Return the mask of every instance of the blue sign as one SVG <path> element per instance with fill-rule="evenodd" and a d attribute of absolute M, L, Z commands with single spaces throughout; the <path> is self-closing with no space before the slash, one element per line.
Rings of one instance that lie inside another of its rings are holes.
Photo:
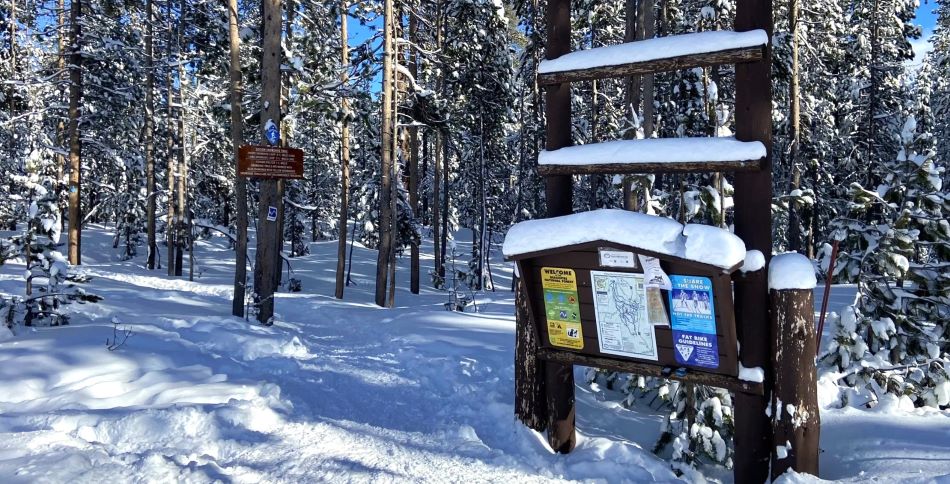
<path fill-rule="evenodd" d="M 673 275 L 671 278 L 672 288 L 669 293 L 670 301 L 670 316 L 675 358 L 678 363 L 685 365 L 713 368 L 719 368 L 719 356 L 716 332 L 716 324 L 711 281 L 707 277 Z"/>
<path fill-rule="evenodd" d="M 265 126 L 265 136 L 268 142 L 272 145 L 277 145 L 280 139 L 279 129 L 276 124 L 272 121 L 268 120 Z"/>
<path fill-rule="evenodd" d="M 277 207 L 271 206 L 269 206 L 268 209 L 267 216 L 267 220 L 270 221 L 276 221 L 278 213 L 277 211 Z"/>

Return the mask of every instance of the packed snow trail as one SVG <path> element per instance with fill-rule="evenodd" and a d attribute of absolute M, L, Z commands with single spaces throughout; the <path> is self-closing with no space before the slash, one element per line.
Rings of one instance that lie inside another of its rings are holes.
<path fill-rule="evenodd" d="M 416 297 L 400 289 L 395 310 L 381 309 L 373 305 L 373 253 L 357 248 L 353 277 L 359 284 L 348 288 L 343 302 L 325 295 L 332 293 L 335 243 L 312 244 L 314 255 L 293 260 L 294 276 L 302 280 L 304 293 L 280 293 L 276 305 L 279 322 L 270 329 L 229 316 L 231 255 L 220 238 L 199 245 L 200 276 L 195 283 L 142 269 L 140 261 L 114 261 L 107 233 L 89 230 L 84 246 L 86 264 L 77 270 L 95 277 L 87 289 L 106 298 L 99 304 L 73 307 L 73 324 L 56 328 L 20 328 L 17 335 L 0 343 L 0 480 L 7 482 L 168 482 L 172 481 L 301 482 L 334 481 L 521 482 L 586 479 L 635 482 L 677 480 L 666 463 L 634 443 L 617 441 L 626 431 L 608 426 L 612 434 L 593 437 L 581 433 L 577 450 L 569 456 L 552 455 L 539 435 L 522 427 L 513 417 L 513 339 L 512 294 L 504 289 L 476 297 L 479 312 L 456 313 L 444 311 L 445 293 L 430 291 Z M 15 263 L 0 272 L 0 290 L 10 293 L 23 291 Z M 579 404 L 599 434 L 598 410 L 589 407 L 615 405 L 581 393 Z M 121 348 L 108 352 L 104 341 L 113 337 L 113 319 L 133 333 Z M 647 446 L 657 434 L 658 416 L 641 416 L 626 427 L 642 422 L 648 429 Z M 498 285 L 510 285 L 510 280 L 496 274 Z M 400 267 L 399 281 L 409 280 Z"/>
<path fill-rule="evenodd" d="M 125 262 L 115 259 L 109 234 L 97 227 L 84 233 L 84 272 L 95 277 L 87 289 L 106 298 L 99 304 L 72 307 L 72 325 L 54 328 L 19 328 L 16 336 L 0 331 L 0 482 L 391 482 L 541 482 L 571 480 L 614 482 L 677 482 L 667 463 L 648 452 L 658 437 L 662 415 L 639 403 L 632 412 L 620 407 L 621 394 L 581 383 L 577 388 L 578 448 L 569 456 L 551 454 L 542 436 L 521 426 L 513 417 L 513 308 L 509 270 L 493 258 L 497 291 L 476 295 L 478 312 L 445 312 L 446 293 L 425 289 L 417 296 L 399 287 L 394 310 L 373 305 L 375 252 L 356 248 L 353 273 L 357 285 L 348 287 L 343 301 L 333 299 L 336 242 L 311 244 L 311 255 L 292 260 L 294 276 L 302 281 L 303 293 L 279 293 L 276 305 L 278 323 L 268 328 L 229 316 L 233 257 L 221 237 L 198 243 L 196 282 L 144 270 L 141 258 Z M 856 481 L 891 478 L 930 481 L 950 478 L 950 412 L 909 411 L 890 404 L 873 413 L 849 408 L 822 410 L 822 477 Z M 23 294 L 22 264 L 0 266 L 0 293 Z M 116 351 L 107 351 L 105 341 L 114 337 L 113 318 L 133 335 Z M 833 294 L 833 309 L 851 298 L 847 290 Z M 706 468 L 707 475 L 729 481 L 730 471 Z M 408 281 L 408 269 L 401 264 L 396 281 Z M 424 258 L 423 280 L 432 263 Z M 583 368 L 576 369 L 577 382 L 583 382 Z"/>

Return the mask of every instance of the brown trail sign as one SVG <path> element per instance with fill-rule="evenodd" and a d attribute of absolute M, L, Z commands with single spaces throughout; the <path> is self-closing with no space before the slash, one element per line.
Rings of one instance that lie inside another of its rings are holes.
<path fill-rule="evenodd" d="M 299 149 L 271 146 L 244 145 L 239 148 L 238 171 L 239 176 L 250 178 L 275 179 L 300 179 L 304 178 L 303 151 Z"/>
<path fill-rule="evenodd" d="M 766 482 L 770 467 L 817 473 L 818 414 L 814 372 L 802 367 L 814 363 L 803 356 L 810 351 L 785 351 L 789 345 L 799 345 L 814 336 L 778 334 L 792 324 L 812 318 L 810 302 L 804 299 L 805 292 L 776 291 L 770 304 L 765 269 L 741 273 L 735 267 L 718 267 L 682 257 L 677 253 L 660 253 L 604 239 L 587 238 L 585 243 L 566 242 L 563 246 L 521 253 L 505 251 L 517 263 L 521 280 L 517 291 L 515 385 L 515 413 L 529 428 L 548 431 L 548 442 L 556 452 L 569 453 L 575 445 L 574 364 L 652 375 L 726 388 L 735 392 L 735 482 Z M 637 41 L 571 53 L 571 0 L 547 0 L 545 59 L 539 66 L 538 84 L 545 87 L 546 151 L 558 155 L 539 162 L 539 174 L 546 177 L 547 217 L 569 216 L 573 207 L 572 175 L 696 172 L 735 172 L 735 233 L 749 250 L 761 251 L 768 263 L 771 253 L 771 39 L 773 27 L 771 0 L 736 0 L 735 32 L 706 32 Z M 718 65 L 735 64 L 735 139 L 689 140 L 707 155 L 713 147 L 737 142 L 757 149 L 751 152 L 726 148 L 707 160 L 687 160 L 674 153 L 679 140 L 630 140 L 619 153 L 598 142 L 572 149 L 571 82 Z M 649 319 L 647 329 L 629 330 L 627 337 L 635 352 L 618 343 L 615 316 L 602 317 L 598 299 L 611 291 L 598 283 L 613 278 L 614 284 L 626 278 L 628 287 L 620 298 L 639 298 L 640 320 Z M 615 262 L 637 259 L 642 255 L 657 257 L 660 269 L 677 277 L 665 292 L 647 291 L 643 267 Z M 772 397 L 797 400 L 810 414 L 808 421 L 772 420 L 767 414 Z M 787 438 L 800 452 L 783 457 L 776 449 L 777 437 Z M 760 368 L 762 381 L 740 380 L 740 368 Z M 692 320 L 690 314 L 709 310 L 705 318 Z M 677 296 L 677 286 L 690 291 L 689 297 Z M 602 258 L 602 250 L 624 253 Z M 658 143 L 664 146 L 640 157 Z M 593 233 L 604 227 L 588 227 Z M 656 49 L 661 44 L 675 49 Z"/>

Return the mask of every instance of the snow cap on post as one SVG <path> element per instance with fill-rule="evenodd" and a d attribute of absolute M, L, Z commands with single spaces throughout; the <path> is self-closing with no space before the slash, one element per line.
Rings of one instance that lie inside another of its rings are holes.
<path fill-rule="evenodd" d="M 803 255 L 793 252 L 773 256 L 769 265 L 768 281 L 770 290 L 781 290 L 800 289 L 811 290 L 815 288 L 817 284 L 814 267 L 809 259 Z"/>

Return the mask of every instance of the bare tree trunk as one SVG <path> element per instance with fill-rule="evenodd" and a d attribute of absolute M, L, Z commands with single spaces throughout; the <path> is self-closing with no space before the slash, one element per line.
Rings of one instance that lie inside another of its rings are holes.
<path fill-rule="evenodd" d="M 418 221 L 421 221 L 419 210 L 419 139 L 417 127 L 408 128 L 409 142 L 409 202 L 413 217 Z M 419 241 L 413 239 L 410 245 L 410 290 L 412 294 L 418 294 L 420 281 Z M 414 46 L 418 41 L 417 24 L 418 20 L 415 14 L 409 13 L 409 41 Z M 410 61 L 410 71 L 414 79 L 418 77 L 418 52 L 413 48 L 409 48 Z"/>
<path fill-rule="evenodd" d="M 179 172 L 177 181 L 178 185 L 177 203 L 179 214 L 176 229 L 176 238 L 177 246 L 175 264 L 175 276 L 183 276 L 183 254 L 189 241 L 186 233 L 187 217 L 187 188 L 188 166 L 184 146 L 186 141 L 184 121 L 184 96 L 185 80 L 180 60 L 181 38 L 182 26 L 185 16 L 185 4 L 183 0 L 179 5 L 181 9 L 179 19 L 176 25 L 175 51 L 176 55 L 178 85 L 176 94 L 178 114 L 177 121 L 177 132 L 176 155 Z"/>
<path fill-rule="evenodd" d="M 347 24 L 348 10 L 347 0 L 341 0 L 341 55 L 342 59 L 341 80 L 344 89 L 344 93 L 341 102 L 343 117 L 341 129 L 341 177 L 340 210 L 338 229 L 339 235 L 335 295 L 336 299 L 342 299 L 344 293 L 347 232 L 349 193 L 349 159 L 350 155 L 349 138 L 349 128 L 348 124 L 349 106 L 345 91 L 348 80 L 349 57 Z"/>
<path fill-rule="evenodd" d="M 81 105 L 83 94 L 82 78 L 81 27 L 80 23 L 82 6 L 81 0 L 71 0 L 70 15 L 71 30 L 70 35 L 71 52 L 70 57 L 69 118 L 69 214 L 68 255 L 69 263 L 73 265 L 81 264 L 81 165 L 81 148 L 80 129 Z"/>
<path fill-rule="evenodd" d="M 62 202 L 62 193 L 63 189 L 66 185 L 65 175 L 67 159 L 60 153 L 66 143 L 67 133 L 66 124 L 62 116 L 57 115 L 56 145 L 58 149 L 56 154 L 57 176 L 55 188 L 56 192 L 56 198 L 60 213 L 66 212 L 66 208 Z M 58 56 L 57 63 L 59 83 L 60 89 L 67 79 L 63 77 L 66 71 L 66 65 L 65 61 L 67 54 L 65 45 L 66 37 L 65 31 L 66 27 L 65 14 L 65 7 L 64 0 L 57 0 L 57 14 Z M 66 224 L 67 217 L 61 217 L 60 223 L 62 229 L 66 229 Z"/>
<path fill-rule="evenodd" d="M 441 180 L 444 169 L 443 155 L 444 133 L 440 128 L 435 134 L 434 161 L 432 184 L 432 210 L 433 246 L 435 279 L 444 287 L 444 253 L 441 234 L 443 227 L 441 216 L 442 197 L 441 188 Z M 439 1 L 439 12 L 437 17 L 436 34 L 436 50 L 441 51 L 442 46 L 443 12 Z M 444 83 L 444 72 L 440 69 L 436 82 L 439 95 L 443 95 Z"/>
<path fill-rule="evenodd" d="M 789 0 L 789 19 L 791 43 L 791 77 L 789 85 L 790 112 L 789 117 L 789 135 L 791 143 L 788 162 L 791 170 L 790 190 L 796 190 L 800 188 L 801 173 L 798 158 L 800 143 L 800 103 L 798 26 L 799 0 Z M 796 202 L 790 201 L 789 207 L 788 248 L 793 251 L 800 252 L 802 247 L 801 215 L 800 208 Z"/>
<path fill-rule="evenodd" d="M 449 139 L 443 138 L 442 146 L 443 150 L 442 189 L 442 215 L 441 252 L 438 257 L 441 261 L 439 277 L 445 282 L 445 263 L 448 240 L 448 235 L 449 229 L 448 218 L 451 195 L 449 191 L 450 185 L 450 152 Z"/>
<path fill-rule="evenodd" d="M 232 315 L 240 317 L 244 316 L 245 307 L 247 275 L 248 223 L 247 188 L 246 179 L 238 174 L 237 169 L 239 147 L 243 141 L 243 135 L 244 123 L 242 109 L 242 76 L 240 60 L 240 45 L 238 11 L 237 0 L 228 0 L 230 103 L 231 108 L 230 115 L 231 126 L 230 132 L 233 155 L 233 164 L 235 171 L 235 191 L 237 216 L 234 291 L 232 306 Z"/>
<path fill-rule="evenodd" d="M 654 130 L 655 95 L 654 82 L 655 78 L 654 74 L 644 74 L 641 79 L 641 102 L 642 106 L 641 111 L 644 138 L 651 138 Z M 641 39 L 649 39 L 654 37 L 656 33 L 654 8 L 655 0 L 640 0 L 638 19 L 638 27 L 642 33 Z"/>
<path fill-rule="evenodd" d="M 386 288 L 388 280 L 389 255 L 393 244 L 392 221 L 393 217 L 392 208 L 393 134 L 393 58 L 393 0 L 385 0 L 383 31 L 383 95 L 381 105 L 382 126 L 379 133 L 382 137 L 380 159 L 379 208 L 379 252 L 376 258 L 376 304 L 386 307 Z"/>
<path fill-rule="evenodd" d="M 375 297 L 376 304 L 383 307 L 387 306 L 386 292 L 388 279 L 388 267 L 393 244 L 392 221 L 393 217 L 391 201 L 392 195 L 393 147 L 393 75 L 393 44 L 394 24 L 392 0 L 385 0 L 384 13 L 384 34 L 383 79 L 381 107 L 381 177 L 379 195 L 379 217 L 377 226 L 380 232 L 378 252 Z"/>
<path fill-rule="evenodd" d="M 280 271 L 278 247 L 278 222 L 268 220 L 269 207 L 279 207 L 281 201 L 276 180 L 266 179 L 260 182 L 260 197 L 258 213 L 258 230 L 256 260 L 254 276 L 255 300 L 258 305 L 258 321 L 265 325 L 273 325 L 275 283 L 276 279 L 275 273 Z M 281 81 L 280 64 L 281 60 L 282 8 L 280 0 L 263 0 L 264 30 L 262 56 L 262 100 L 263 104 L 261 125 L 263 141 L 267 143 L 266 131 L 269 123 L 280 126 L 281 118 Z"/>
<path fill-rule="evenodd" d="M 178 218 L 176 192 L 176 179 L 178 168 L 176 164 L 177 158 L 175 154 L 175 131 L 172 127 L 174 112 L 174 87 L 172 75 L 172 68 L 167 66 L 168 62 L 172 57 L 172 47 L 173 43 L 172 36 L 173 28 L 172 23 L 171 0 L 166 1 L 166 23 L 167 27 L 166 38 L 166 101 L 168 136 L 166 140 L 168 207 L 166 218 L 167 264 L 167 276 L 175 276 L 177 240 L 176 239 Z"/>
<path fill-rule="evenodd" d="M 441 130 L 435 133 L 435 140 L 433 164 L 432 193 L 432 222 L 434 265 L 434 269 L 437 281 L 444 272 L 442 268 L 444 262 L 441 256 L 441 199 L 442 151 L 443 135 Z"/>
<path fill-rule="evenodd" d="M 147 209 L 147 242 L 148 248 L 146 267 L 153 271 L 156 267 L 157 248 L 156 235 L 156 209 L 154 143 L 154 61 L 153 38 L 153 0 L 146 0 L 146 26 L 145 38 L 146 84 L 144 132 L 145 142 L 146 183 Z"/>
<path fill-rule="evenodd" d="M 641 76 L 631 76 L 626 78 L 624 98 L 625 105 L 629 111 L 628 115 L 631 119 L 629 130 L 623 134 L 624 139 L 635 139 L 637 134 L 635 127 L 638 121 L 633 118 L 641 116 Z M 630 42 L 642 39 L 640 26 L 641 18 L 638 7 L 641 0 L 625 0 L 625 21 L 624 42 Z M 638 197 L 633 186 L 633 178 L 628 175 L 623 178 L 623 205 L 626 210 L 639 211 Z"/>

